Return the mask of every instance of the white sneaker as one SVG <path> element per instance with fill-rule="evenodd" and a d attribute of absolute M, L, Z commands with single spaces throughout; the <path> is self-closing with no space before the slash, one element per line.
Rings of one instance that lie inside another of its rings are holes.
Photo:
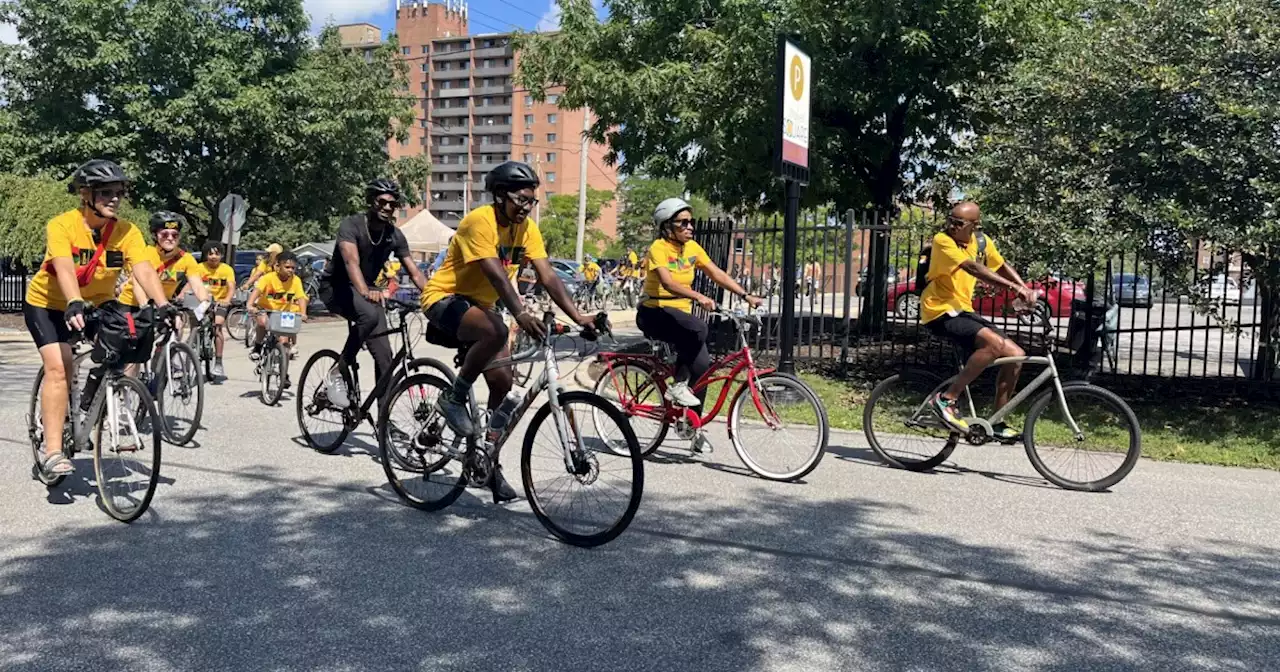
<path fill-rule="evenodd" d="M 698 406 L 701 402 L 692 392 L 687 382 L 681 382 L 673 385 L 666 390 L 666 398 L 672 403 L 682 407 L 690 408 Z"/>

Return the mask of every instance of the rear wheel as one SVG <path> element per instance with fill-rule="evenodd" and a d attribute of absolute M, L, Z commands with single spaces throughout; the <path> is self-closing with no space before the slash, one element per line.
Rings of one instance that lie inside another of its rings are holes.
<path fill-rule="evenodd" d="M 283 345 L 278 342 L 273 342 L 264 346 L 260 362 L 261 399 L 263 403 L 272 407 L 278 403 L 284 391 L 287 378 L 288 357 Z"/>
<path fill-rule="evenodd" d="M 202 416 L 204 397 L 204 389 L 196 354 L 188 344 L 175 342 L 170 345 L 168 362 L 161 362 L 156 398 L 165 436 L 170 443 L 179 446 L 185 445 L 191 441 L 199 427 Z"/>
<path fill-rule="evenodd" d="M 233 308 L 228 313 L 225 320 L 224 325 L 232 341 L 244 341 L 248 322 L 248 318 L 247 311 L 243 308 Z"/>
<path fill-rule="evenodd" d="M 444 418 L 435 408 L 438 397 L 452 385 L 433 374 L 415 374 L 405 379 L 390 392 L 378 423 L 378 440 L 384 472 L 393 490 L 408 506 L 429 511 L 443 509 L 458 499 L 468 482 L 464 468 L 465 457 L 469 447 L 469 439 L 459 436 L 450 429 Z"/>
<path fill-rule="evenodd" d="M 354 411 L 351 391 L 354 385 L 349 368 L 341 362 L 340 355 L 332 350 L 321 350 L 312 355 L 303 368 L 296 397 L 296 417 L 304 439 L 310 447 L 320 453 L 331 454 L 342 445 L 354 424 L 351 420 Z M 330 392 L 339 388 L 345 389 L 348 393 L 345 405 L 337 404 L 330 397 Z"/>
<path fill-rule="evenodd" d="M 829 427 L 827 413 L 815 393 L 799 379 L 780 373 L 764 374 L 739 389 L 730 407 L 728 426 L 730 438 L 739 457 L 747 467 L 759 476 L 768 480 L 791 481 L 800 479 L 813 471 L 821 461 L 829 442 Z"/>
<path fill-rule="evenodd" d="M 1072 431 L 1055 392 L 1045 393 L 1034 402 L 1028 412 L 1024 434 L 1026 452 L 1034 468 L 1049 481 L 1065 489 L 1087 491 L 1103 491 L 1120 482 L 1132 471 L 1141 454 L 1141 432 L 1139 423 L 1131 408 L 1117 395 L 1105 389 L 1085 383 L 1063 384 L 1063 393 L 1066 406 L 1080 433 Z"/>
<path fill-rule="evenodd" d="M 110 389 L 96 399 L 90 413 L 94 451 L 95 476 L 103 507 L 112 518 L 124 522 L 134 521 L 147 510 L 153 497 L 160 475 L 161 449 L 161 424 L 150 395 L 142 384 L 131 378 L 122 376 L 110 381 Z"/>
<path fill-rule="evenodd" d="M 890 377 L 876 386 L 865 405 L 863 417 L 864 433 L 872 449 L 881 460 L 890 465 L 913 471 L 926 471 L 934 468 L 948 459 L 956 447 L 960 435 L 946 427 L 938 417 L 925 407 L 926 399 L 943 384 L 942 378 L 923 372 L 909 372 Z"/>

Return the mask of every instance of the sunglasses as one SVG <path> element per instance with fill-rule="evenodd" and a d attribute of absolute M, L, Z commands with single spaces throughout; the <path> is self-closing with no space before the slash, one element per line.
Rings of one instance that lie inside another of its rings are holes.
<path fill-rule="evenodd" d="M 395 208 L 398 203 L 398 199 L 390 198 L 379 198 L 375 200 L 376 207 L 380 209 Z"/>
<path fill-rule="evenodd" d="M 116 198 L 123 198 L 127 193 L 127 189 L 120 187 L 113 188 L 97 188 L 92 190 L 95 197 L 109 200 Z"/>
<path fill-rule="evenodd" d="M 694 229 L 694 221 L 691 219 L 676 219 L 671 221 L 675 228 L 690 229 Z"/>
<path fill-rule="evenodd" d="M 156 232 L 155 236 L 157 240 L 164 239 L 170 239 L 177 240 L 180 236 L 180 232 L 173 230 L 162 230 Z"/>
<path fill-rule="evenodd" d="M 521 208 L 528 208 L 535 205 L 540 201 L 536 197 L 518 196 L 509 196 L 512 203 Z"/>

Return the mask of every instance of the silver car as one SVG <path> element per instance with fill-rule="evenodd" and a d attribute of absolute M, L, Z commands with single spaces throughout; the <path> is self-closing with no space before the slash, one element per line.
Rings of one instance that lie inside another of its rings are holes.
<path fill-rule="evenodd" d="M 1121 306 L 1135 306 L 1149 308 L 1153 302 L 1150 281 L 1148 277 L 1136 274 L 1126 273 L 1122 274 L 1113 274 L 1111 281 L 1112 298 Z"/>

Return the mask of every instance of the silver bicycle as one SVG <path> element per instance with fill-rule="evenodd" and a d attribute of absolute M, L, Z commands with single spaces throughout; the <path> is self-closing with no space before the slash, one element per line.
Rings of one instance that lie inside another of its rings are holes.
<path fill-rule="evenodd" d="M 544 366 L 534 385 L 521 396 L 504 431 L 493 442 L 495 453 L 513 433 L 537 397 L 545 392 L 549 401 L 536 411 L 526 426 L 520 464 L 525 495 L 537 519 L 551 534 L 570 544 L 587 547 L 605 544 L 626 530 L 639 507 L 643 490 L 643 463 L 637 438 L 623 415 L 607 400 L 591 392 L 565 390 L 560 381 L 556 342 L 570 334 L 568 328 L 554 323 L 553 314 L 545 318 L 551 337 L 507 358 L 490 363 L 488 370 L 539 360 Z M 379 419 L 378 438 L 385 475 L 398 496 L 410 506 L 429 511 L 443 509 L 456 501 L 468 485 L 489 486 L 495 467 L 479 436 L 462 437 L 452 431 L 436 408 L 436 400 L 451 384 L 440 376 L 425 373 L 408 376 L 389 394 L 385 412 Z M 468 403 L 477 433 L 483 433 L 488 421 L 473 392 Z M 465 356 L 466 346 L 443 341 L 428 330 L 428 341 L 461 349 L 457 363 Z M 607 331 L 607 321 L 598 315 L 597 329 Z M 594 330 L 583 329 L 583 339 L 594 340 Z"/>
<path fill-rule="evenodd" d="M 967 386 L 963 397 L 968 434 L 958 433 L 943 423 L 930 407 L 931 396 L 949 387 L 956 377 L 945 379 L 925 369 L 911 369 L 880 382 L 870 395 L 863 413 L 864 432 L 873 451 L 887 464 L 914 471 L 931 470 L 949 458 L 961 439 L 976 447 L 993 441 L 1008 444 L 1022 442 L 1032 466 L 1048 481 L 1068 490 L 1101 491 L 1112 487 L 1128 475 L 1141 455 L 1141 430 L 1135 414 L 1125 401 L 1110 391 L 1084 381 L 1062 381 L 1052 357 L 997 358 L 988 369 L 1017 362 L 1047 367 L 1003 407 L 986 418 L 980 416 Z M 992 426 L 1006 420 L 1022 421 L 1023 435 L 1009 440 L 996 437 Z M 1019 410 L 1029 399 L 1033 400 L 1025 414 Z"/>

